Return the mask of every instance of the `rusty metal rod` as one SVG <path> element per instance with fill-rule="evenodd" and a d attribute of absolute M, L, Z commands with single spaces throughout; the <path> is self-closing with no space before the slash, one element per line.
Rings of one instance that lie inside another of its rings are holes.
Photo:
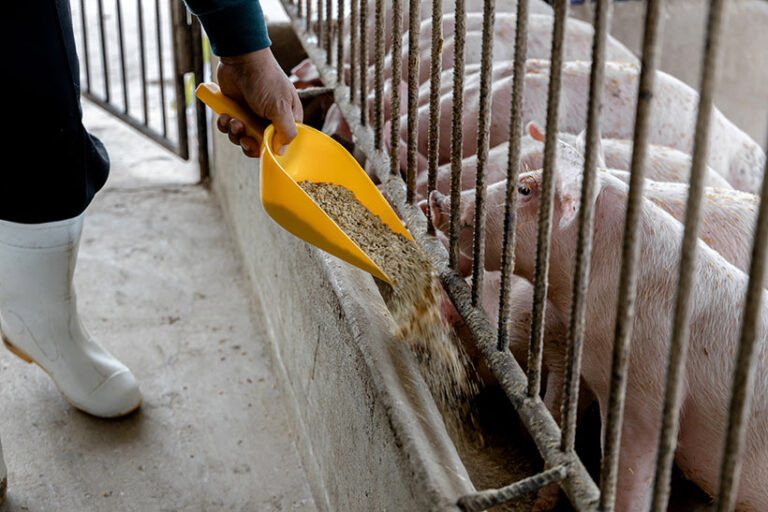
<path fill-rule="evenodd" d="M 502 504 L 524 495 L 538 490 L 550 484 L 564 480 L 567 476 L 567 470 L 566 466 L 562 464 L 521 480 L 510 485 L 497 489 L 485 490 L 461 497 L 456 504 L 466 512 L 478 512 L 500 504 Z"/>
<path fill-rule="evenodd" d="M 392 84 L 390 110 L 390 175 L 399 175 L 400 167 L 400 135 L 401 121 L 400 116 L 401 96 L 402 50 L 402 0 L 392 0 L 393 24 L 392 32 L 391 67 Z"/>
<path fill-rule="evenodd" d="M 359 60 L 360 70 L 360 82 L 359 80 L 361 109 L 360 110 L 360 120 L 362 125 L 366 125 L 368 121 L 368 86 L 367 73 L 369 62 L 369 51 L 367 42 L 368 30 L 368 4 L 369 0 L 360 0 L 360 17 L 359 21 L 360 39 L 360 56 Z"/>
<path fill-rule="evenodd" d="M 763 284 L 768 247 L 768 180 L 763 178 L 758 216 L 756 224 L 749 276 L 749 281 L 744 312 L 730 402 L 728 426 L 723 448 L 716 507 L 717 512 L 729 512 L 733 510 L 738 488 L 741 466 L 741 458 L 751 399 L 753 392 L 756 364 L 756 352 L 760 329 L 760 315 L 762 310 Z M 768 155 L 767 155 L 764 175 L 768 174 Z"/>
<path fill-rule="evenodd" d="M 485 232 L 486 218 L 485 199 L 487 194 L 485 173 L 489 148 L 490 132 L 490 118 L 492 98 L 491 92 L 492 80 L 494 30 L 495 14 L 495 0 L 484 0 L 483 7 L 483 21 L 478 122 L 478 140 L 475 197 L 472 277 L 472 305 L 478 307 L 481 303 L 485 261 Z"/>
<path fill-rule="evenodd" d="M 672 468 L 677 442 L 681 392 L 688 349 L 690 330 L 690 296 L 694 283 L 699 220 L 707 166 L 706 162 L 715 89 L 721 56 L 720 47 L 724 14 L 724 0 L 713 0 L 710 4 L 704 53 L 701 66 L 700 93 L 686 210 L 678 280 L 677 293 L 669 352 L 661 428 L 654 479 L 651 511 L 666 512 L 668 506 Z"/>
<path fill-rule="evenodd" d="M 343 83 L 345 79 L 344 76 L 344 20 L 345 0 L 338 0 L 337 5 L 337 76 L 340 83 Z"/>
<path fill-rule="evenodd" d="M 462 124 L 465 69 L 466 13 L 465 0 L 455 0 L 454 25 L 454 57 L 452 127 L 451 142 L 451 199 L 449 241 L 449 266 L 456 271 L 458 267 L 460 253 L 459 246 L 459 211 L 461 192 L 461 180 L 463 149 L 463 128 Z"/>
<path fill-rule="evenodd" d="M 509 296 L 514 266 L 517 184 L 520 166 L 522 127 L 522 112 L 524 88 L 525 66 L 527 51 L 527 37 L 529 0 L 517 0 L 515 50 L 509 131 L 510 135 L 507 165 L 507 181 L 505 195 L 504 231 L 502 245 L 498 335 L 497 350 L 504 350 L 508 347 L 510 335 L 510 323 L 511 305 Z"/>
<path fill-rule="evenodd" d="M 142 108 L 144 125 L 147 126 L 149 121 L 148 108 L 147 86 L 146 63 L 144 33 L 143 11 L 142 0 L 137 0 L 137 20 L 138 28 L 139 50 L 139 54 L 140 74 L 142 90 Z"/>
<path fill-rule="evenodd" d="M 115 0 L 116 14 L 116 18 L 118 33 L 118 45 L 120 60 L 121 79 L 123 102 L 123 111 L 127 114 L 129 110 L 128 90 L 124 44 L 123 25 L 123 21 L 121 4 L 121 0 Z"/>
<path fill-rule="evenodd" d="M 648 0 L 646 11 L 641 67 L 635 122 L 630 182 L 621 259 L 622 269 L 620 280 L 612 360 L 610 388 L 603 459 L 601 465 L 601 511 L 612 511 L 615 501 L 617 476 L 626 389 L 627 371 L 634 316 L 634 309 L 636 290 L 636 271 L 639 248 L 637 235 L 642 207 L 646 155 L 647 156 L 650 115 L 659 49 L 660 15 L 662 0 Z"/>
<path fill-rule="evenodd" d="M 359 22 L 354 21 L 359 19 L 358 6 L 358 0 L 351 0 L 350 15 L 350 57 L 349 61 L 350 65 L 350 80 L 349 84 L 350 90 L 350 99 L 353 105 L 356 103 L 357 91 L 357 46 Z"/>
<path fill-rule="evenodd" d="M 162 132 L 165 137 L 168 133 L 165 94 L 164 68 L 163 63 L 163 54 L 162 31 L 161 13 L 160 0 L 155 0 L 156 40 L 157 38 L 158 73 L 159 74 L 158 81 L 161 111 L 162 127 Z M 181 103 L 186 107 L 187 101 L 186 94 L 179 98 L 177 96 L 176 101 Z"/>
<path fill-rule="evenodd" d="M 419 34 L 419 18 L 420 0 L 410 0 L 409 5 L 408 63 L 408 102 L 407 125 L 407 164 L 406 171 L 407 181 L 407 200 L 412 204 L 415 200 L 415 183 L 417 171 L 417 161 L 418 95 L 419 48 L 418 44 Z"/>
<path fill-rule="evenodd" d="M 329 66 L 332 64 L 332 37 L 333 33 L 332 12 L 332 0 L 326 0 L 326 6 L 325 13 L 326 11 L 325 40 L 326 62 Z"/>
<path fill-rule="evenodd" d="M 442 51 L 443 40 L 442 35 L 442 0 L 432 0 L 432 39 L 430 81 L 430 112 L 428 138 L 428 198 L 436 187 L 436 180 L 438 163 L 440 102 L 440 94 Z M 427 208 L 427 224 L 429 233 L 434 234 L 435 230 L 432 219 L 431 208 Z"/>
<path fill-rule="evenodd" d="M 611 14 L 611 0 L 597 0 L 595 14 L 594 33 L 592 53 L 592 65 L 590 73 L 590 94 L 588 104 L 585 161 L 580 203 L 579 219 L 573 278 L 572 299 L 566 349 L 566 361 L 563 394 L 563 402 L 561 408 L 561 427 L 563 431 L 561 449 L 565 451 L 574 451 L 582 353 L 584 337 L 586 305 L 591 259 L 594 212 L 594 197 L 596 189 L 597 171 L 604 76 L 606 58 L 605 54 L 606 40 Z"/>
<path fill-rule="evenodd" d="M 534 291 L 528 360 L 528 397 L 538 396 L 540 390 L 544 329 L 544 320 L 546 315 L 550 244 L 556 165 L 558 121 L 558 112 L 560 101 L 564 33 L 568 7 L 568 0 L 557 0 L 553 27 L 546 125 L 542 181 L 539 203 L 537 245 L 534 273 Z"/>
<path fill-rule="evenodd" d="M 384 79 L 383 75 L 384 59 L 384 0 L 375 0 L 375 52 L 374 60 L 375 64 L 374 77 L 375 84 L 374 99 L 374 128 L 375 146 L 377 150 L 383 149 L 384 120 L 383 109 L 383 97 Z"/>
<path fill-rule="evenodd" d="M 97 5 L 97 9 L 99 20 L 99 28 L 101 48 L 102 66 L 105 90 L 105 100 L 108 104 L 110 101 L 110 90 L 107 47 L 104 25 L 103 0 L 98 0 Z"/>

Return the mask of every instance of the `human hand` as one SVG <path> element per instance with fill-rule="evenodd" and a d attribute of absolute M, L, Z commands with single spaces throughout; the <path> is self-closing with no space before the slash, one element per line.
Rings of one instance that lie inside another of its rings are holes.
<path fill-rule="evenodd" d="M 273 146 L 280 155 L 284 154 L 288 145 L 297 135 L 296 123 L 302 122 L 303 116 L 302 106 L 295 88 L 278 64 L 269 47 L 264 49 L 234 57 L 221 57 L 217 71 L 217 79 L 223 94 L 247 106 L 258 116 L 269 120 L 275 125 L 275 132 Z M 220 131 L 227 134 L 232 144 L 239 144 L 246 155 L 252 157 L 259 157 L 259 146 L 256 140 L 245 135 L 245 124 L 241 121 L 223 113 L 218 119 L 217 126 Z"/>

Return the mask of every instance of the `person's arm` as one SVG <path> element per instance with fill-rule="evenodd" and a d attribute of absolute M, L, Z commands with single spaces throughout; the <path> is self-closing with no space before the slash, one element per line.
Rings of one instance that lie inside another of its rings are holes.
<path fill-rule="evenodd" d="M 190 11 L 199 18 L 209 38 L 213 52 L 221 58 L 217 71 L 217 79 L 224 94 L 246 105 L 256 114 L 271 121 L 275 126 L 275 146 L 282 155 L 288 143 L 296 136 L 296 122 L 301 122 L 303 117 L 302 107 L 295 89 L 275 60 L 269 47 L 270 43 L 262 10 L 257 0 L 185 0 Z M 252 138 L 244 136 L 245 128 L 242 122 L 223 114 L 217 121 L 218 130 L 228 134 L 231 141 L 241 146 L 246 155 L 258 157 L 259 147 Z"/>

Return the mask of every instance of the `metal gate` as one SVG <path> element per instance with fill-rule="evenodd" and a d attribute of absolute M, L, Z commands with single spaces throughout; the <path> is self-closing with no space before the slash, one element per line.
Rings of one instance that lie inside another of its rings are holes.
<path fill-rule="evenodd" d="M 207 181 L 209 174 L 207 115 L 201 103 L 194 98 L 193 85 L 204 81 L 207 44 L 203 41 L 200 23 L 189 14 L 181 0 L 113 0 L 79 0 L 78 4 L 72 1 L 73 21 L 80 62 L 82 95 L 138 131 L 185 160 L 189 160 L 191 152 L 197 154 L 201 181 Z M 195 121 L 190 123 L 192 103 L 195 105 Z M 196 151 L 190 151 L 190 143 L 196 141 Z"/>
<path fill-rule="evenodd" d="M 576 221 L 578 226 L 566 347 L 561 429 L 540 398 L 547 289 L 552 228 L 555 157 L 567 0 L 555 0 L 554 7 L 540 207 L 538 213 L 532 322 L 526 374 L 507 348 L 510 333 L 508 281 L 514 267 L 517 181 L 520 168 L 523 96 L 529 0 L 517 0 L 507 180 L 503 214 L 502 276 L 498 325 L 490 321 L 480 303 L 485 252 L 486 192 L 485 175 L 489 148 L 495 0 L 482 0 L 482 53 L 477 131 L 462 134 L 462 102 L 465 79 L 464 44 L 467 0 L 281 0 L 298 36 L 326 86 L 333 86 L 335 100 L 360 148 L 420 247 L 429 255 L 449 296 L 463 318 L 485 360 L 533 438 L 548 469 L 532 477 L 500 489 L 485 490 L 462 497 L 456 504 L 465 510 L 481 510 L 558 481 L 577 511 L 612 511 L 614 507 L 638 276 L 639 238 L 646 156 L 648 151 L 650 115 L 659 50 L 659 29 L 663 0 L 647 0 L 636 109 L 630 183 L 620 252 L 621 264 L 615 326 L 612 336 L 604 449 L 599 483 L 592 480 L 575 451 L 576 409 L 585 339 L 586 314 L 595 202 L 581 200 Z M 667 368 L 653 480 L 651 511 L 667 511 L 671 470 L 676 446 L 691 315 L 698 226 L 703 195 L 713 94 L 726 1 L 711 0 L 702 62 L 687 206 L 684 219 L 678 278 L 670 318 Z M 753 241 L 753 251 L 743 295 L 745 304 L 738 334 L 733 340 L 733 374 L 728 377 L 730 397 L 723 444 L 710 448 L 721 453 L 716 510 L 724 512 L 734 509 L 751 394 L 758 362 L 759 320 L 768 233 L 768 181 L 763 182 Z M 599 129 L 606 61 L 606 40 L 612 0 L 597 0 L 586 116 L 586 137 L 581 198 L 592 198 L 596 191 Z M 415 203 L 417 132 L 428 132 L 428 194 L 435 189 L 438 137 L 451 140 L 450 250 L 436 238 L 429 207 L 426 217 Z M 459 273 L 459 216 L 463 139 L 477 136 L 477 162 L 475 194 L 472 286 Z M 443 6 L 453 7 L 455 26 L 452 127 L 445 134 L 439 131 Z M 418 127 L 420 5 L 431 4 L 431 66 L 428 122 Z M 390 91 L 391 144 L 384 144 L 384 66 L 389 63 L 392 77 L 408 76 L 407 113 L 400 118 L 400 87 L 393 85 Z M 400 136 L 408 148 L 405 178 L 401 177 Z M 390 57 L 385 60 L 384 27 L 392 24 Z"/>

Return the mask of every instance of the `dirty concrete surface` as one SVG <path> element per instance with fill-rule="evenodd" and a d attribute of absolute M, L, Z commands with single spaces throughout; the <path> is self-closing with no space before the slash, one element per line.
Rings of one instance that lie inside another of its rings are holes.
<path fill-rule="evenodd" d="M 86 124 L 104 141 L 113 158 L 112 175 L 106 189 L 99 194 L 88 212 L 76 279 L 82 316 L 91 333 L 137 374 L 145 399 L 139 412 L 118 422 L 95 419 L 70 408 L 41 370 L 18 359 L 6 350 L 0 350 L 0 432 L 9 469 L 9 494 L 0 511 L 316 511 L 294 444 L 295 432 L 287 417 L 270 362 L 262 327 L 250 311 L 244 275 L 217 205 L 208 190 L 195 185 L 196 167 L 180 161 L 93 106 L 84 103 Z"/>

